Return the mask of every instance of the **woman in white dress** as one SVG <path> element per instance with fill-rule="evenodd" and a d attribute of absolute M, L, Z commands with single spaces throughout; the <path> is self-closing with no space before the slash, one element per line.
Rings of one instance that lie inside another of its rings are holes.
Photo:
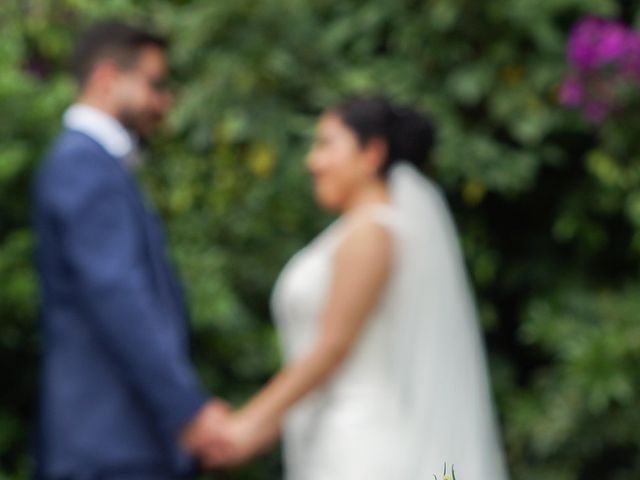
<path fill-rule="evenodd" d="M 286 364 L 272 380 L 220 427 L 228 445 L 208 460 L 214 465 L 239 463 L 265 448 L 283 432 L 286 477 L 291 480 L 427 480 L 442 472 L 445 463 L 454 465 L 458 480 L 507 480 L 507 475 L 492 403 L 483 344 L 455 230 L 444 202 L 437 188 L 411 165 L 425 162 L 434 139 L 430 121 L 410 108 L 395 106 L 382 98 L 356 97 L 326 111 L 318 120 L 316 138 L 307 160 L 319 206 L 340 213 L 339 218 L 287 264 L 274 289 L 273 310 L 283 347 Z"/>

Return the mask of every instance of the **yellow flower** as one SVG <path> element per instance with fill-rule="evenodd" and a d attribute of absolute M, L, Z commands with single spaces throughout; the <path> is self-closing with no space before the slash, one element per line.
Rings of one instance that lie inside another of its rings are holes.
<path fill-rule="evenodd" d="M 255 175 L 263 177 L 268 176 L 272 171 L 275 165 L 275 153 L 272 147 L 263 143 L 253 145 L 248 156 L 248 161 L 250 169 Z"/>
<path fill-rule="evenodd" d="M 475 206 L 479 204 L 482 201 L 486 194 L 486 188 L 482 182 L 476 179 L 468 179 L 465 184 L 462 191 L 462 196 L 464 200 L 468 205 Z"/>

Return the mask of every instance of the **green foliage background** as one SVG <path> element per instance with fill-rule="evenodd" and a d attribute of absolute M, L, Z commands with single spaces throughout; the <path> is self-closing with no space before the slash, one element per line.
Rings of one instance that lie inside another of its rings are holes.
<path fill-rule="evenodd" d="M 556 104 L 556 90 L 565 72 L 564 46 L 571 24 L 585 14 L 614 16 L 636 25 L 636 3 L 623 0 L 232 0 L 28 0 L 2 0 L 0 7 L 0 361 L 0 480 L 28 478 L 28 444 L 38 374 L 37 289 L 31 259 L 33 239 L 29 223 L 30 177 L 44 149 L 60 127 L 60 115 L 75 93 L 64 66 L 76 33 L 95 17 L 116 16 L 150 23 L 172 37 L 172 61 L 179 97 L 166 133 L 154 141 L 143 180 L 168 226 L 173 252 L 190 294 L 199 369 L 210 391 L 240 403 L 278 367 L 279 356 L 268 308 L 269 291 L 283 263 L 330 220 L 314 206 L 302 163 L 315 118 L 323 108 L 353 91 L 379 91 L 432 112 L 441 132 L 431 171 L 448 193 L 477 292 L 491 356 L 494 383 L 512 475 L 516 480 L 630 480 L 640 478 L 640 292 L 640 155 L 633 124 L 617 118 L 596 131 Z M 280 478 L 276 452 L 225 478 L 242 479 Z"/>

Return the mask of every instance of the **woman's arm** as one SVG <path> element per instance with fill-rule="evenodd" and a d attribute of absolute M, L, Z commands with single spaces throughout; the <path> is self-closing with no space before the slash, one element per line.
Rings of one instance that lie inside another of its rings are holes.
<path fill-rule="evenodd" d="M 352 230 L 339 247 L 335 257 L 335 268 L 327 302 L 322 315 L 319 334 L 313 347 L 306 355 L 286 366 L 260 391 L 232 417 L 228 426 L 238 445 L 242 445 L 235 461 L 243 459 L 266 446 L 277 438 L 283 415 L 290 407 L 311 391 L 322 385 L 346 358 L 364 328 L 368 315 L 376 305 L 389 277 L 392 259 L 392 236 L 386 227 L 370 222 L 359 225 Z"/>

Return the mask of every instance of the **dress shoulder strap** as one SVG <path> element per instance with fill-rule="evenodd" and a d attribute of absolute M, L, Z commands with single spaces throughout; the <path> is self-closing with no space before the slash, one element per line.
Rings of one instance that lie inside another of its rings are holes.
<path fill-rule="evenodd" d="M 380 203 L 368 205 L 359 208 L 349 213 L 345 217 L 345 224 L 350 225 L 346 229 L 352 228 L 363 223 L 368 223 L 373 222 L 389 228 L 393 230 L 397 228 L 400 218 L 399 212 L 396 209 L 392 204 Z"/>
<path fill-rule="evenodd" d="M 348 235 L 358 227 L 368 223 L 376 223 L 388 229 L 394 236 L 398 235 L 401 229 L 400 215 L 392 205 L 379 203 L 379 204 L 366 205 L 344 215 L 330 231 L 326 239 L 331 248 L 336 249 Z"/>

